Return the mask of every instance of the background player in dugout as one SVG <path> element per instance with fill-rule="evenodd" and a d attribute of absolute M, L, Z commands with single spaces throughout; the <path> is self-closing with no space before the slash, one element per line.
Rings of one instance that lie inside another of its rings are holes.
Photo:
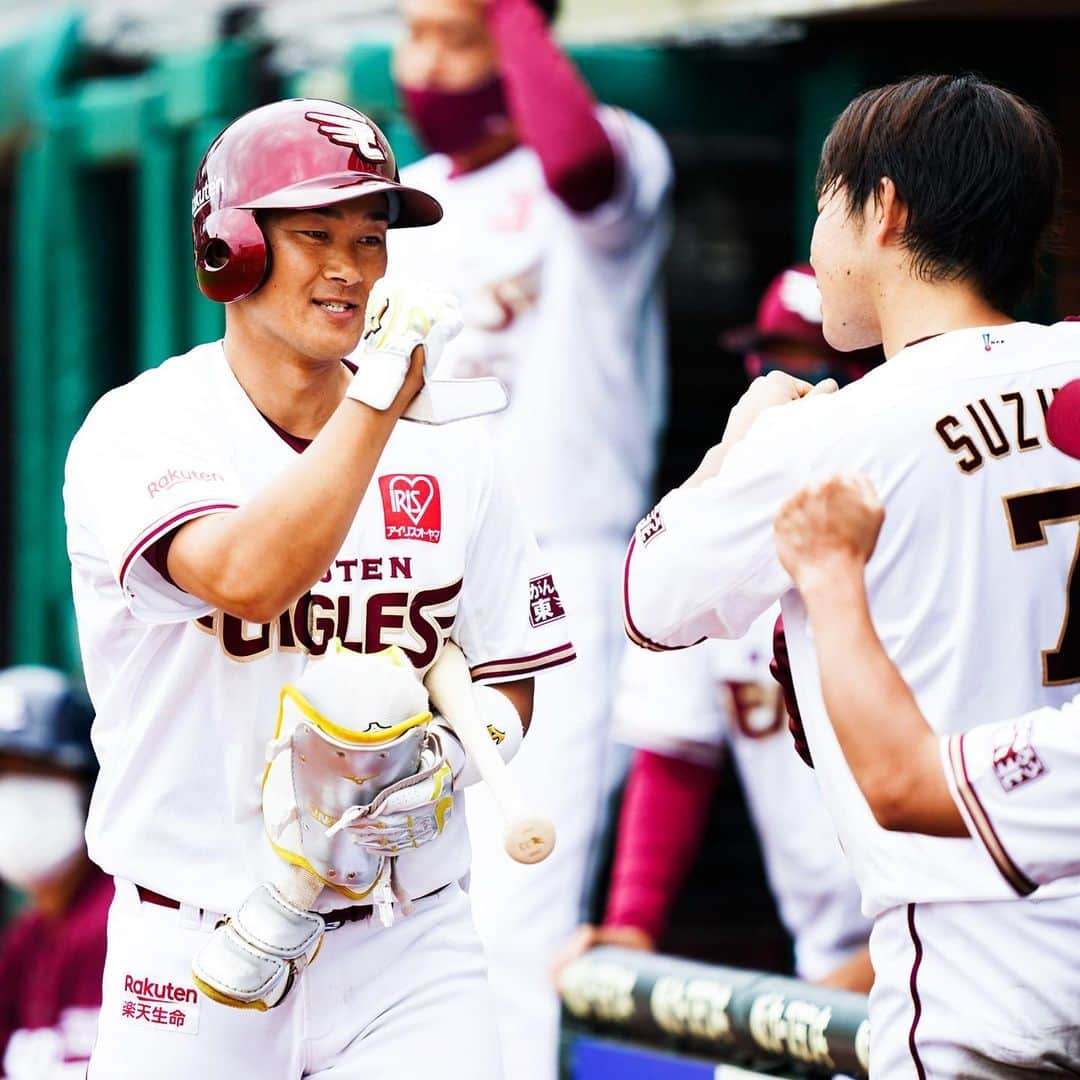
<path fill-rule="evenodd" d="M 888 511 L 866 578 L 876 632 L 931 723 L 943 734 L 963 730 L 971 710 L 1004 721 L 1042 706 L 1060 706 L 1076 692 L 1067 592 L 1075 554 L 1076 466 L 1047 444 L 1044 418 L 1055 388 L 1080 375 L 1080 326 L 1019 323 L 1009 313 L 1032 282 L 1057 214 L 1061 161 L 1050 126 L 1029 104 L 972 76 L 923 76 L 867 92 L 848 105 L 825 142 L 819 174 L 819 212 L 811 252 L 822 293 L 825 336 L 840 349 L 883 343 L 887 362 L 840 392 L 813 394 L 809 385 L 776 373 L 754 384 L 733 412 L 723 439 L 689 483 L 666 496 L 638 526 L 628 559 L 627 624 L 639 644 L 663 648 L 686 646 L 706 636 L 738 636 L 759 611 L 780 596 L 801 714 L 821 785 L 874 924 L 871 1071 L 880 1080 L 917 1075 L 989 1077 L 1073 1074 L 1076 1060 L 1078 886 L 1075 876 L 1045 885 L 1037 903 L 1026 901 L 1023 883 L 971 838 L 926 836 L 882 828 L 850 772 L 826 712 L 805 606 L 778 556 L 772 523 L 783 502 L 801 487 L 846 467 L 867 475 Z"/>
<path fill-rule="evenodd" d="M 533 671 L 574 658 L 564 627 L 530 617 L 529 581 L 551 580 L 486 441 L 473 425 L 432 426 L 398 420 L 453 410 L 462 389 L 426 379 L 426 349 L 455 329 L 454 309 L 437 294 L 385 282 L 388 228 L 429 225 L 441 211 L 430 195 L 398 184 L 392 149 L 368 118 L 337 102 L 300 100 L 264 106 L 236 120 L 210 145 L 196 180 L 193 207 L 197 277 L 205 294 L 226 304 L 226 336 L 166 362 L 99 400 L 71 444 L 64 491 L 76 613 L 88 687 L 96 706 L 94 737 L 101 765 L 87 830 L 91 857 L 116 878 L 98 1036 L 88 1074 L 92 1078 L 330 1078 L 451 1076 L 490 1080 L 502 1076 L 482 953 L 459 882 L 469 866 L 461 793 L 435 836 L 395 857 L 394 922 L 383 926 L 362 892 L 326 888 L 315 907 L 327 915 L 321 949 L 296 988 L 271 1009 L 229 1008 L 193 989 L 192 965 L 224 913 L 232 913 L 279 864 L 263 825 L 261 780 L 284 684 L 301 686 L 341 658 L 331 641 L 371 654 L 397 644 L 419 674 L 429 668 L 447 636 L 459 643 L 473 667 L 483 718 L 505 733 L 499 752 L 512 753 L 530 719 Z M 369 335 L 353 369 L 342 360 L 361 338 L 370 299 Z M 442 743 L 458 778 L 466 764 L 450 742 Z M 263 928 L 267 936 L 283 923 L 286 908 Z M 320 801 L 334 787 L 319 773 Z M 468 1055 L 444 1051 L 464 1039 Z"/>
<path fill-rule="evenodd" d="M 618 624 L 619 577 L 625 541 L 649 499 L 665 402 L 665 345 L 659 272 L 668 237 L 669 156 L 658 134 L 635 116 L 597 105 L 579 74 L 560 51 L 547 24 L 557 8 L 552 0 L 402 0 L 405 30 L 393 61 L 401 100 L 429 156 L 404 170 L 403 177 L 438 196 L 447 213 L 435 228 L 393 238 L 394 265 L 417 271 L 461 296 L 465 330 L 446 350 L 444 368 L 457 376 L 497 375 L 511 388 L 511 408 L 491 420 L 492 432 L 573 620 L 578 662 L 542 682 L 536 701 L 538 725 L 513 769 L 534 806 L 545 808 L 559 827 L 558 843 L 550 860 L 525 872 L 498 856 L 487 790 L 477 787 L 467 801 L 475 844 L 470 888 L 477 924 L 488 950 L 508 1072 L 518 1080 L 550 1080 L 555 1075 L 558 1005 L 548 975 L 551 958 L 580 920 L 588 870 L 595 855 L 610 779 L 610 711 L 618 663 L 625 646 Z"/>
<path fill-rule="evenodd" d="M 5 929 L 0 947 L 0 1073 L 7 1080 L 82 1080 L 96 1032 L 106 945 L 106 918 L 113 891 L 112 881 L 88 859 L 83 835 L 88 800 L 97 766 L 89 738 L 93 713 L 84 691 L 58 670 L 26 664 L 0 672 L 0 811 L 6 826 L 0 842 L 0 879 L 26 895 L 28 903 Z"/>
<path fill-rule="evenodd" d="M 731 751 L 760 847 L 767 876 L 782 922 L 793 939 L 795 972 L 801 977 L 845 989 L 867 992 L 873 980 L 866 945 L 870 923 L 859 913 L 860 898 L 813 777 L 790 750 L 787 715 L 779 686 L 769 672 L 777 610 L 772 608 L 757 618 L 739 642 L 712 641 L 693 649 L 662 654 L 633 649 L 625 655 L 615 707 L 614 736 L 635 748 L 621 809 L 604 924 L 581 927 L 560 956 L 558 968 L 596 943 L 653 949 L 662 942 L 673 902 L 700 848 L 725 748 Z M 831 349 L 822 332 L 820 295 L 810 265 L 798 263 L 775 276 L 761 297 L 754 324 L 722 335 L 724 346 L 740 354 L 750 380 L 774 369 L 818 382 L 831 378 L 842 386 L 881 361 L 880 348 L 849 355 Z"/>

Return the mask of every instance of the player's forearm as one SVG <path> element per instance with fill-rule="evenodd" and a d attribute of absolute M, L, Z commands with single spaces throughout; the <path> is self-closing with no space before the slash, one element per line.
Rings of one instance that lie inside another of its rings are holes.
<path fill-rule="evenodd" d="M 966 830 L 948 789 L 940 759 L 937 737 L 927 723 L 902 676 L 886 654 L 870 618 L 862 564 L 856 560 L 840 557 L 799 582 L 812 626 L 825 705 L 849 767 L 879 824 L 890 830 L 926 832 L 935 835 L 966 835 Z"/>
<path fill-rule="evenodd" d="M 346 398 L 302 456 L 256 496 L 235 512 L 199 519 L 181 528 L 169 552 L 168 570 L 177 585 L 222 610 L 256 623 L 272 620 L 312 586 L 333 562 L 350 528 L 395 423 L 395 412 L 380 412 Z"/>
<path fill-rule="evenodd" d="M 619 822 L 615 859 L 604 924 L 608 926 L 636 927 L 656 942 L 667 924 L 669 912 L 698 850 L 717 780 L 717 770 L 696 763 L 640 749 L 635 756 L 628 780 Z"/>
<path fill-rule="evenodd" d="M 618 164 L 616 152 L 596 114 L 594 98 L 578 71 L 555 43 L 538 8 L 528 0 L 491 0 L 488 16 L 489 25 L 499 53 L 500 67 L 515 125 L 523 142 L 537 152 L 550 190 L 574 212 L 586 213 L 610 199 L 616 189 Z"/>

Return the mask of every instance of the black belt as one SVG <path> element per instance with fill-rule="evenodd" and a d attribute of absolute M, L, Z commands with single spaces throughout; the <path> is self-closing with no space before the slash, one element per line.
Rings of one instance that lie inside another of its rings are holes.
<path fill-rule="evenodd" d="M 326 921 L 328 930 L 340 925 L 370 918 L 374 912 L 374 904 L 361 904 L 321 913 Z M 179 901 L 150 890 L 140 885 L 135 885 L 140 902 L 147 903 L 176 910 L 180 909 L 181 905 Z M 436 895 L 444 889 L 444 885 L 416 899 L 423 900 Z"/>

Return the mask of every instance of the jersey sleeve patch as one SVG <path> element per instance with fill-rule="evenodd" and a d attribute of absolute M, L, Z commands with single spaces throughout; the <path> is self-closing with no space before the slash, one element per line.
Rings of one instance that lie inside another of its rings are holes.
<path fill-rule="evenodd" d="M 953 735 L 948 742 L 948 759 L 956 786 L 957 794 L 978 838 L 983 844 L 1004 878 L 1019 896 L 1028 896 L 1036 890 L 1037 884 L 1025 875 L 1009 855 L 1001 841 L 970 779 L 964 755 L 964 735 Z"/>
<path fill-rule="evenodd" d="M 565 609 L 551 573 L 529 579 L 530 606 L 529 617 L 531 627 L 536 627 L 565 618 Z"/>
<path fill-rule="evenodd" d="M 1029 718 L 1001 729 L 993 750 L 993 771 L 1002 788 L 1007 794 L 1045 774 L 1048 770 L 1031 741 L 1031 728 Z"/>
<path fill-rule="evenodd" d="M 665 527 L 659 507 L 655 507 L 637 524 L 636 533 L 641 542 L 643 547 L 648 545 L 652 540 L 665 531 Z"/>

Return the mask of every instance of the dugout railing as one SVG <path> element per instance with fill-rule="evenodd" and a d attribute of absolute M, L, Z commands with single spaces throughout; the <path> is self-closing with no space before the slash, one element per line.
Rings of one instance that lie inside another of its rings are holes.
<path fill-rule="evenodd" d="M 858 1078 L 867 1077 L 870 1033 L 866 996 L 815 986 L 796 979 L 621 948 L 599 946 L 576 960 L 563 971 L 560 981 L 564 1028 L 561 1074 L 563 1080 L 730 1080 L 740 1076 L 831 1077 L 838 1074 Z"/>

